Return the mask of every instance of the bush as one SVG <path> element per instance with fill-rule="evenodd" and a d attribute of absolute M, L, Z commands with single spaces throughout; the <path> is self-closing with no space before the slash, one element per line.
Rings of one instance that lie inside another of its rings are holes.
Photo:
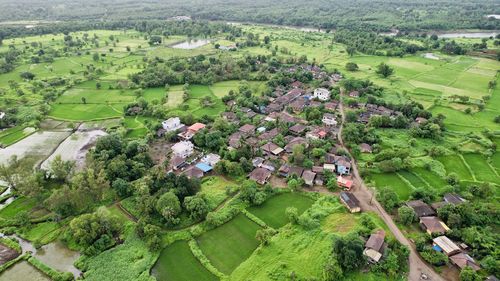
<path fill-rule="evenodd" d="M 421 252 L 420 253 L 423 259 L 432 264 L 436 266 L 440 266 L 446 264 L 448 261 L 448 257 L 444 254 L 440 252 L 438 252 L 428 247 L 427 247 Z"/>

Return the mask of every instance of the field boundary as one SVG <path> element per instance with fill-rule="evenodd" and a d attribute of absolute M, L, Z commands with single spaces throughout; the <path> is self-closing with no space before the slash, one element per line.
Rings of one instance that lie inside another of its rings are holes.
<path fill-rule="evenodd" d="M 474 172 L 463 156 L 462 153 L 460 153 L 458 154 L 460 158 L 469 171 L 470 175 L 471 174 L 473 181 L 477 182 L 477 180 L 476 176 Z"/>
<path fill-rule="evenodd" d="M 189 247 L 193 255 L 201 264 L 204 267 L 210 272 L 221 279 L 226 279 L 229 277 L 223 273 L 216 268 L 210 261 L 206 255 L 203 252 L 199 246 L 195 239 L 190 239 L 188 242 Z"/>

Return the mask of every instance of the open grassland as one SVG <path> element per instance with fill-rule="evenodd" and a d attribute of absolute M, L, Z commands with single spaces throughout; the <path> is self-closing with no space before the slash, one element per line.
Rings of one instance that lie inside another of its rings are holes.
<path fill-rule="evenodd" d="M 191 85 L 188 90 L 189 94 L 189 98 L 184 103 L 182 95 L 184 93 L 180 91 L 169 91 L 168 105 L 177 104 L 183 104 L 187 105 L 187 110 L 184 110 L 173 107 L 173 109 L 169 111 L 169 114 L 173 116 L 182 116 L 187 114 L 191 114 L 195 117 L 199 118 L 205 115 L 213 117 L 217 116 L 225 110 L 225 106 L 221 99 L 215 95 L 212 91 L 209 86 L 203 85 Z M 211 97 L 211 105 L 202 105 L 201 102 L 204 97 Z M 173 94 L 176 96 L 171 98 L 171 94 Z"/>
<path fill-rule="evenodd" d="M 225 274 L 229 274 L 242 262 L 247 259 L 258 246 L 258 242 L 255 238 L 256 231 L 261 228 L 249 219 L 244 214 L 239 214 L 230 221 L 221 226 L 207 232 L 198 237 L 197 241 L 201 249 L 215 267 Z"/>
<path fill-rule="evenodd" d="M 251 213 L 255 215 L 264 221 L 268 225 L 274 228 L 278 228 L 283 226 L 288 223 L 288 219 L 285 212 L 288 207 L 293 207 L 297 208 L 299 215 L 301 214 L 313 204 L 313 200 L 300 194 L 296 193 L 284 193 L 279 195 L 274 196 L 265 201 L 262 205 L 252 207 L 248 209 Z"/>
<path fill-rule="evenodd" d="M 226 192 L 226 188 L 233 187 L 237 186 L 237 184 L 223 177 L 219 176 L 212 176 L 208 177 L 202 178 L 201 189 L 200 193 L 204 195 L 209 205 L 210 209 L 214 209 L 225 200 L 228 196 Z"/>
<path fill-rule="evenodd" d="M 83 262 L 87 270 L 84 274 L 85 280 L 107 281 L 120 280 L 147 280 L 150 274 L 149 272 L 156 259 L 156 256 L 150 252 L 145 243 L 132 232 L 129 234 L 124 243 L 119 245 L 96 256 L 90 257 Z"/>
<path fill-rule="evenodd" d="M 306 231 L 297 226 L 291 226 L 283 229 L 275 236 L 271 239 L 270 246 L 262 247 L 236 269 L 231 275 L 231 280 L 287 280 L 293 270 L 298 280 L 308 280 L 320 276 L 323 266 L 331 252 L 332 236 L 320 230 Z"/>
<path fill-rule="evenodd" d="M 212 281 L 219 280 L 203 266 L 200 263 L 193 255 L 190 249 L 187 241 L 177 241 L 170 245 L 162 251 L 151 273 L 158 281 L 183 281 L 200 280 Z"/>
<path fill-rule="evenodd" d="M 146 135 L 149 131 L 145 124 L 145 122 L 150 122 L 154 120 L 155 119 L 147 117 L 139 116 L 126 116 L 123 120 L 123 124 L 124 126 L 127 130 L 126 137 L 129 138 L 140 138 L 146 136 Z"/>

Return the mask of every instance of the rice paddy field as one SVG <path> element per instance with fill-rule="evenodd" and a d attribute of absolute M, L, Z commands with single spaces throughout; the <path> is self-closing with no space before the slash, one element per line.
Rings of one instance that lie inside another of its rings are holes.
<path fill-rule="evenodd" d="M 222 272 L 229 275 L 238 265 L 248 258 L 251 254 L 258 246 L 258 242 L 255 238 L 256 231 L 261 227 L 242 214 L 239 214 L 230 221 L 220 226 L 201 235 L 197 240 L 200 248 L 214 266 Z"/>
<path fill-rule="evenodd" d="M 192 254 L 187 241 L 177 241 L 168 246 L 162 252 L 155 265 L 152 270 L 151 274 L 159 281 L 183 281 L 200 280 L 215 281 L 219 279 L 207 270 Z"/>
<path fill-rule="evenodd" d="M 285 212 L 288 207 L 293 207 L 297 208 L 299 215 L 301 214 L 313 204 L 313 200 L 302 195 L 295 193 L 285 193 L 280 195 L 275 196 L 269 199 L 261 205 L 252 207 L 248 209 L 249 212 L 255 215 L 264 221 L 268 225 L 274 228 L 278 228 L 283 226 L 288 223 L 288 219 Z"/>

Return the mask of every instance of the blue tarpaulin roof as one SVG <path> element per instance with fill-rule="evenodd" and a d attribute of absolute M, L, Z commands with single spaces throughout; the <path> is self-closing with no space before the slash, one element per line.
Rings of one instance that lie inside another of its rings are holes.
<path fill-rule="evenodd" d="M 442 250 L 438 245 L 434 245 L 433 248 L 435 251 L 442 252 Z"/>
<path fill-rule="evenodd" d="M 201 170 L 205 173 L 211 171 L 212 169 L 213 168 L 209 165 L 205 163 L 201 162 L 195 165 L 195 166 Z"/>

